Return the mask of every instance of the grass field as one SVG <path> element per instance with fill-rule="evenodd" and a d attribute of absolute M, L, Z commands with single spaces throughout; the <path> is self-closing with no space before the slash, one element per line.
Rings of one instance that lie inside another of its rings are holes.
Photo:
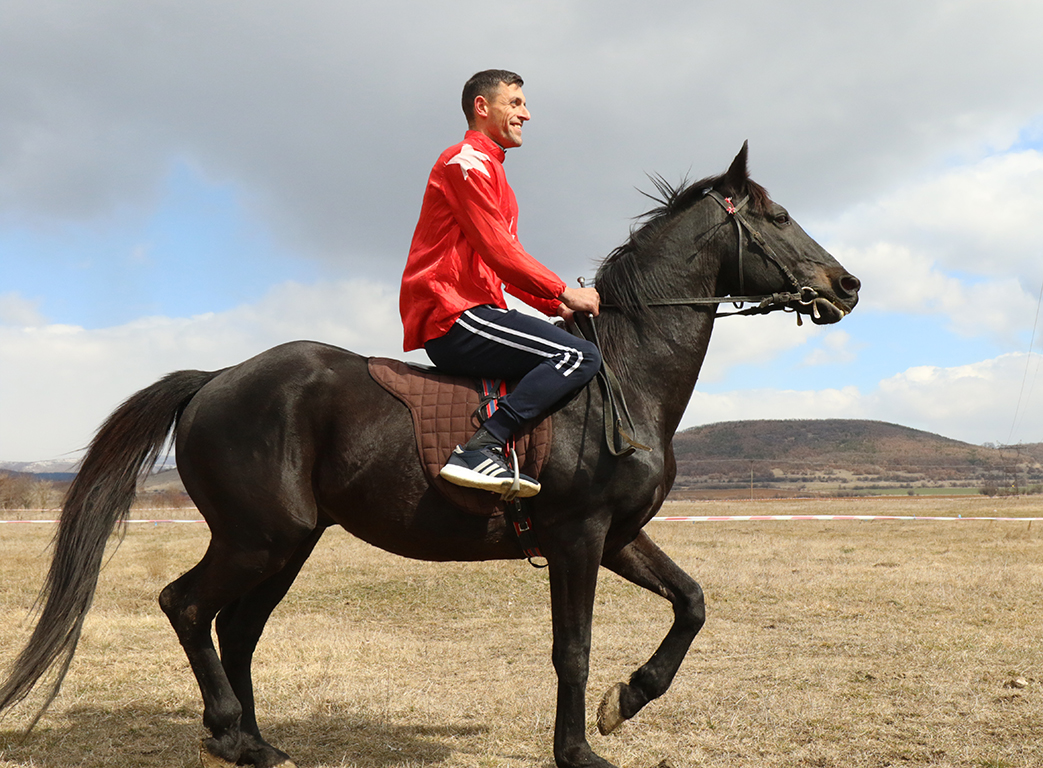
<path fill-rule="evenodd" d="M 651 523 L 648 531 L 706 590 L 708 619 L 672 689 L 611 737 L 590 736 L 595 749 L 622 768 L 650 768 L 667 757 L 679 768 L 880 768 L 887 766 L 1038 768 L 1043 760 L 1043 522 L 951 521 Z M 386 555 L 336 530 L 329 532 L 269 626 L 254 663 L 262 729 L 303 768 L 335 766 L 366 768 L 550 768 L 554 694 L 546 574 L 524 563 L 427 565 Z M 21 734 L 29 712 L 19 709 L 0 722 L 0 768 L 196 766 L 201 706 L 188 665 L 154 598 L 163 585 L 196 562 L 207 542 L 205 525 L 135 525 L 108 564 L 75 661 L 59 698 L 27 740 Z M 670 622 L 668 604 L 603 571 L 596 610 L 589 704 L 590 718 L 604 688 L 625 677 L 654 650 Z M 1043 500 L 979 497 L 669 504 L 668 515 L 873 515 L 1043 517 Z M 47 564 L 48 525 L 0 525 L 0 662 L 10 663 L 28 633 L 27 617 Z"/>

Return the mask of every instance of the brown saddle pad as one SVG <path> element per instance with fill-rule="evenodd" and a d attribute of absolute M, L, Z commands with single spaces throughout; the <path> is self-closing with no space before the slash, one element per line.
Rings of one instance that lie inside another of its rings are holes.
<path fill-rule="evenodd" d="M 420 461 L 429 483 L 460 509 L 471 514 L 486 516 L 501 514 L 505 511 L 505 504 L 498 496 L 487 491 L 456 486 L 442 479 L 438 474 L 455 446 L 466 442 L 480 425 L 475 413 L 481 403 L 475 380 L 467 377 L 456 377 L 416 369 L 401 361 L 385 358 L 370 358 L 368 364 L 371 377 L 411 410 Z M 516 449 L 522 472 L 536 479 L 549 457 L 551 444 L 551 420 L 549 415 L 516 435 Z"/>

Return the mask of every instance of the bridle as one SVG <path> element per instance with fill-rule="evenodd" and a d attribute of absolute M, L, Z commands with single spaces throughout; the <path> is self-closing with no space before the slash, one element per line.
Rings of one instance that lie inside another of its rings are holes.
<path fill-rule="evenodd" d="M 794 291 L 752 296 L 658 298 L 646 301 L 645 306 L 714 306 L 724 303 L 733 303 L 737 311 L 727 312 L 715 312 L 714 317 L 763 314 L 779 310 L 796 312 L 796 305 L 810 306 L 821 296 L 814 288 L 801 285 L 761 235 L 741 212 L 749 202 L 749 195 L 737 203 L 711 189 L 706 195 L 718 203 L 736 225 L 739 294 L 744 293 L 744 273 L 743 266 L 744 242 L 746 238 L 755 245 L 762 255 L 775 266 L 789 282 Z M 610 453 L 617 457 L 628 456 L 636 450 L 651 451 L 651 448 L 636 441 L 631 435 L 636 433 L 635 426 L 626 403 L 621 385 L 604 360 L 597 376 L 602 392 L 606 444 Z M 586 312 L 577 312 L 575 316 L 580 335 L 602 348 L 596 325 Z M 601 303 L 601 309 L 621 309 L 619 305 Z M 756 303 L 753 307 L 741 308 L 744 303 Z M 585 279 L 580 277 L 579 284 L 585 287 Z M 796 321 L 801 324 L 799 313 Z"/>
<path fill-rule="evenodd" d="M 743 261 L 745 239 L 755 245 L 762 255 L 776 267 L 789 282 L 794 292 L 780 292 L 769 294 L 748 296 L 744 295 L 721 297 L 684 297 L 651 299 L 644 303 L 648 306 L 712 306 L 729 303 L 736 307 L 736 311 L 715 313 L 715 317 L 764 314 L 779 310 L 793 312 L 797 309 L 795 305 L 809 306 L 821 296 L 813 287 L 802 286 L 769 245 L 766 240 L 742 212 L 749 202 L 749 195 L 736 203 L 729 197 L 725 197 L 715 190 L 710 190 L 706 196 L 717 202 L 734 223 L 737 239 L 737 258 L 739 295 L 745 292 Z M 601 308 L 620 309 L 618 305 L 601 303 Z M 748 308 L 741 308 L 747 303 L 756 305 Z"/>

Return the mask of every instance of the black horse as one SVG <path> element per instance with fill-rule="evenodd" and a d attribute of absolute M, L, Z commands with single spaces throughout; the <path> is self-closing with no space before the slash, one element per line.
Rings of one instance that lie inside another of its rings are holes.
<path fill-rule="evenodd" d="M 274 348 L 237 366 L 217 372 L 177 371 L 129 398 L 100 429 L 65 500 L 38 624 L 0 692 L 0 711 L 23 699 L 49 668 L 58 667 L 46 704 L 54 698 L 71 660 L 95 589 L 106 541 L 128 513 L 140 475 L 150 469 L 173 429 L 179 474 L 211 530 L 210 544 L 200 563 L 162 590 L 159 601 L 180 639 L 200 688 L 208 731 L 200 752 L 206 765 L 292 766 L 287 755 L 263 740 L 256 721 L 251 674 L 252 655 L 265 624 L 327 527 L 337 524 L 377 547 L 411 558 L 439 561 L 511 560 L 524 556 L 504 517 L 482 518 L 461 513 L 430 488 L 418 461 L 409 413 L 369 377 L 366 359 L 341 349 L 312 342 L 295 342 Z M 554 754 L 560 768 L 613 768 L 593 752 L 584 733 L 592 612 L 600 566 L 671 601 L 674 623 L 650 660 L 605 695 L 598 712 L 599 727 L 606 734 L 666 691 L 704 620 L 703 592 L 642 530 L 666 498 L 676 473 L 671 441 L 697 380 L 714 323 L 717 297 L 758 294 L 758 311 L 792 308 L 820 323 L 837 322 L 855 306 L 860 285 L 748 177 L 745 145 L 724 175 L 676 188 L 657 180 L 662 203 L 600 267 L 595 280 L 605 306 L 595 325 L 606 361 L 618 375 L 639 441 L 651 448 L 620 457 L 606 445 L 602 390 L 590 386 L 554 412 L 554 446 L 529 512 L 549 572 L 553 629 L 552 661 L 558 677 Z M 210 638 L 215 618 L 220 654 Z"/>

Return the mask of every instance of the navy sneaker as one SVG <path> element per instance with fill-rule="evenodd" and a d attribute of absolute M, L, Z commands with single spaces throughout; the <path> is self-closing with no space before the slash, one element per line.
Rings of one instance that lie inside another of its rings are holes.
<path fill-rule="evenodd" d="M 512 487 L 516 475 L 505 460 L 502 447 L 495 445 L 487 446 L 477 450 L 467 450 L 458 445 L 440 472 L 440 476 L 449 482 L 460 486 L 481 489 L 505 495 Z M 523 498 L 536 495 L 541 489 L 540 483 L 524 474 L 520 474 L 518 496 Z"/>

